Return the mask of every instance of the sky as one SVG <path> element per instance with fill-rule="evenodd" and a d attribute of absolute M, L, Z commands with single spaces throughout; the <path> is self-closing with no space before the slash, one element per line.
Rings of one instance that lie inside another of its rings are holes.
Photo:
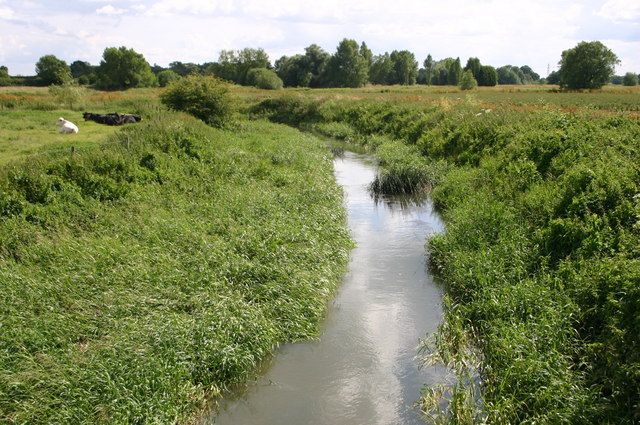
<path fill-rule="evenodd" d="M 0 0 L 0 65 L 8 66 L 10 75 L 34 75 L 36 62 L 42 55 L 53 54 L 69 63 L 79 59 L 98 65 L 105 47 L 125 46 L 143 54 L 149 63 L 165 66 L 174 61 L 202 63 L 216 61 L 220 50 L 259 46 L 268 53 L 272 62 L 284 55 L 303 53 L 305 47 L 315 42 L 332 54 L 341 39 L 348 38 L 366 42 L 374 54 L 406 49 L 412 51 L 421 65 L 429 52 L 436 60 L 448 57 L 460 57 L 463 65 L 470 56 L 479 57 L 482 63 L 498 67 L 506 64 L 530 66 L 542 76 L 557 68 L 562 51 L 573 47 L 580 41 L 600 40 L 621 59 L 615 73 L 640 72 L 640 0 L 474 0 L 169 0 L 23 0 Z"/>

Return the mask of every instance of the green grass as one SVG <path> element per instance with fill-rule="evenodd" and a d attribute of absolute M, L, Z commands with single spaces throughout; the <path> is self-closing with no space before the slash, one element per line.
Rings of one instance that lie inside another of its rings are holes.
<path fill-rule="evenodd" d="M 632 112 L 640 105 L 637 95 L 621 113 L 607 104 L 623 105 L 629 100 L 625 92 L 563 93 L 535 93 L 546 97 L 565 96 L 569 105 L 557 106 L 546 103 L 519 108 L 512 94 L 493 90 L 484 94 L 503 97 L 491 111 L 476 96 L 454 101 L 438 99 L 422 105 L 409 101 L 380 102 L 373 98 L 347 99 L 286 96 L 260 101 L 251 110 L 278 122 L 348 133 L 344 126 L 351 127 L 352 139 L 375 148 L 381 160 L 380 191 L 403 192 L 421 190 L 425 185 L 411 183 L 423 179 L 434 186 L 432 195 L 447 224 L 447 232 L 429 240 L 431 268 L 444 280 L 451 301 L 444 328 L 458 329 L 480 354 L 481 412 L 476 411 L 478 404 L 468 399 L 473 390 L 462 385 L 474 371 L 459 367 L 459 382 L 449 389 L 425 393 L 425 412 L 433 413 L 435 394 L 449 394 L 450 409 L 434 420 L 440 423 L 469 423 L 475 416 L 492 423 L 634 423 L 639 420 L 640 384 L 640 216 L 640 122 Z M 602 108 L 592 108 L 592 100 Z"/>
<path fill-rule="evenodd" d="M 48 131 L 49 115 L 28 110 L 27 104 L 9 109 L 11 116 L 39 117 L 33 138 L 41 141 L 36 155 L 13 154 L 2 158 L 13 160 L 0 169 L 0 370 L 0 423 L 185 423 L 197 416 L 209 398 L 250 377 L 258 363 L 280 343 L 315 337 L 328 300 L 342 276 L 351 244 L 342 207 L 342 194 L 333 177 L 331 154 L 316 138 L 282 126 L 261 122 L 240 122 L 233 131 L 214 130 L 195 119 L 175 113 L 147 111 L 143 124 L 117 129 L 81 125 L 81 134 L 92 134 L 96 138 L 80 144 L 72 157 Z M 60 116 L 61 110 L 51 110 L 52 117 Z"/>

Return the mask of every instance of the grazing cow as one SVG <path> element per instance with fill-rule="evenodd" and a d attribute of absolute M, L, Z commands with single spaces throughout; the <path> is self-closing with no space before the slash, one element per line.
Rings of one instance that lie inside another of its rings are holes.
<path fill-rule="evenodd" d="M 83 117 L 85 121 L 90 120 L 100 124 L 115 126 L 124 124 L 140 122 L 142 119 L 139 115 L 127 114 L 120 114 L 115 112 L 106 114 L 97 114 L 88 112 L 84 112 Z"/>
<path fill-rule="evenodd" d="M 57 121 L 58 126 L 60 127 L 59 132 L 63 134 L 76 134 L 79 132 L 79 128 L 73 123 L 64 119 L 64 118 L 60 117 Z"/>

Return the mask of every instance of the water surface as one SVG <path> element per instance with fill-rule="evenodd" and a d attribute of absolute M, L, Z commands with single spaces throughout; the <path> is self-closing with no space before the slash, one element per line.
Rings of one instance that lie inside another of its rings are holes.
<path fill-rule="evenodd" d="M 441 318 L 441 291 L 427 271 L 424 246 L 427 235 L 443 231 L 443 225 L 428 199 L 417 203 L 401 198 L 373 199 L 366 187 L 375 177 L 376 167 L 367 157 L 347 152 L 344 157 L 335 160 L 336 180 L 344 187 L 349 226 L 357 246 L 351 253 L 348 271 L 334 301 L 330 305 L 319 341 L 284 345 L 279 349 L 262 376 L 241 395 L 223 403 L 218 416 L 210 419 L 209 423 L 247 425 L 257 424 L 286 425 L 422 424 L 414 405 L 424 384 L 440 382 L 444 372 L 432 368 L 421 370 L 417 358 L 418 339 L 435 330 Z"/>

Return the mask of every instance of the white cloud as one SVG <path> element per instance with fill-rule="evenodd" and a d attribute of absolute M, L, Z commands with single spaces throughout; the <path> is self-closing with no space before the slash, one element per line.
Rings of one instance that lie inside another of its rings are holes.
<path fill-rule="evenodd" d="M 14 17 L 15 13 L 10 7 L 6 6 L 3 5 L 5 1 L 1 0 L 0 1 L 0 19 L 10 19 Z"/>
<path fill-rule="evenodd" d="M 97 15 L 120 15 L 126 12 L 126 9 L 116 8 L 110 4 L 107 5 L 102 7 L 96 10 Z"/>
<path fill-rule="evenodd" d="M 598 15 L 613 21 L 640 21 L 640 3 L 636 0 L 608 0 L 600 9 L 597 13 Z"/>

